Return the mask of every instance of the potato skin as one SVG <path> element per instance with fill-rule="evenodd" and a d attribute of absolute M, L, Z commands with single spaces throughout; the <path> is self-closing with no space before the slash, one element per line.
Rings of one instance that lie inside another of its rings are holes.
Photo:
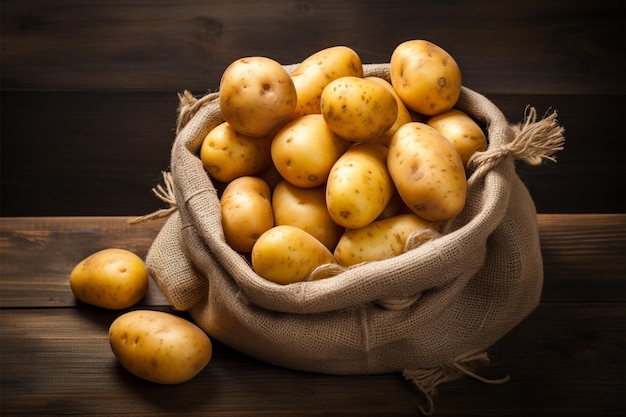
<path fill-rule="evenodd" d="M 324 184 L 334 163 L 346 150 L 350 146 L 350 142 L 334 133 L 326 124 L 320 114 L 312 114 L 302 116 L 290 122 L 278 131 L 274 137 L 271 146 L 271 158 L 281 176 L 292 184 L 305 188 L 318 186 Z"/>
<path fill-rule="evenodd" d="M 148 274 L 142 259 L 132 252 L 122 248 L 107 248 L 94 253 L 82 260 L 72 270 L 70 276 L 70 288 L 77 299 L 88 304 L 108 309 L 117 310 L 128 308 L 139 302 L 144 296 L 148 287 Z"/>
<path fill-rule="evenodd" d="M 264 136 L 272 133 L 290 117 L 294 111 L 297 103 L 297 95 L 295 87 L 291 78 L 285 69 L 277 62 L 269 58 L 256 56 L 237 59 L 226 68 L 221 77 L 219 99 L 220 109 L 225 120 L 237 131 L 243 134 L 254 137 Z"/>
<path fill-rule="evenodd" d="M 222 220 L 222 225 L 226 241 L 234 250 L 245 253 L 250 252 L 259 236 L 274 225 L 273 214 L 271 204 L 271 193 L 268 184 L 260 178 L 252 176 L 244 176 L 234 180 L 227 185 L 220 200 L 220 205 Z"/>
<path fill-rule="evenodd" d="M 422 114 L 430 116 L 442 113 L 450 109 L 455 105 L 459 98 L 462 84 L 461 72 L 457 63 L 449 53 L 442 48 L 425 40 L 418 39 L 404 42 L 398 45 L 393 51 L 390 61 L 390 76 L 392 85 L 409 109 Z"/>
<path fill-rule="evenodd" d="M 405 203 L 414 213 L 423 218 L 433 222 L 450 220 L 460 213 L 465 204 L 467 186 L 464 167 L 461 158 L 453 144 L 432 127 L 420 122 L 411 122 L 400 127 L 393 136 L 389 146 L 387 165 L 391 176 L 398 192 Z"/>
<path fill-rule="evenodd" d="M 311 188 L 302 188 L 283 180 L 274 188 L 272 199 L 272 206 L 276 225 L 290 225 L 300 228 L 309 233 L 323 243 L 329 250 L 333 250 L 345 228 L 335 223 L 329 214 L 326 205 L 324 185 Z"/>
<path fill-rule="evenodd" d="M 194 324 L 182 318 L 165 312 L 145 310 L 135 310 L 119 316 L 109 327 L 109 338 L 110 346 L 115 356 L 126 369 L 133 374 L 143 379 L 161 384 L 177 384 L 185 382 L 193 378 L 209 364 L 212 354 L 212 344 L 207 334 Z"/>
<path fill-rule="evenodd" d="M 344 76 L 350 76 L 363 77 L 363 66 L 359 55 L 351 48 L 341 45 L 323 49 L 311 55 L 298 64 L 291 75 L 297 94 L 297 105 L 294 113 L 294 117 L 310 114 L 317 114 L 321 113 L 320 102 L 321 94 L 325 86 L 331 81 Z"/>
<path fill-rule="evenodd" d="M 324 89 L 321 96 L 321 112 L 330 129 L 342 137 L 355 142 L 365 142 L 374 140 L 392 127 L 397 118 L 398 108 L 395 96 L 382 85 L 369 79 L 350 76 L 345 76 L 330 82 Z"/>
<path fill-rule="evenodd" d="M 360 228 L 375 220 L 383 211 L 389 202 L 395 190 L 394 186 L 386 166 L 387 150 L 383 145 L 363 142 L 353 145 L 337 160 L 328 177 L 326 189 L 326 202 L 328 211 L 332 219 L 338 224 L 346 228 Z"/>
<path fill-rule="evenodd" d="M 370 142 L 379 143 L 388 146 L 392 136 L 399 127 L 404 124 L 413 121 L 413 117 L 402 100 L 393 87 L 388 81 L 382 78 L 372 76 L 364 78 L 378 83 L 387 89 L 394 97 L 398 107 L 396 120 L 392 126 L 376 138 L 370 140 Z"/>
<path fill-rule="evenodd" d="M 251 253 L 251 260 L 254 271 L 262 277 L 270 281 L 283 285 L 306 280 L 314 269 L 322 265 L 335 263 L 333 255 L 321 242 L 311 235 L 298 227 L 287 225 L 278 225 L 265 232 L 257 241 Z"/>
<path fill-rule="evenodd" d="M 401 214 L 385 219 L 375 221 L 361 228 L 347 230 L 340 239 L 334 251 L 334 255 L 337 263 L 343 266 L 351 266 L 363 262 L 377 261 L 401 254 L 405 247 L 408 237 L 413 233 L 421 230 L 426 231 L 433 231 L 434 227 L 432 223 L 425 220 L 416 215 L 412 214 Z"/>
<path fill-rule="evenodd" d="M 256 175 L 268 167 L 271 162 L 271 148 L 272 136 L 254 137 L 248 136 L 238 132 L 227 122 L 223 122 L 211 130 L 204 139 L 200 149 L 200 156 L 203 166 L 209 175 L 219 181 L 228 182 L 242 176 Z"/>
<path fill-rule="evenodd" d="M 484 151 L 487 147 L 486 135 L 481 128 L 469 115 L 462 111 L 457 109 L 452 109 L 439 115 L 431 117 L 427 122 L 428 125 L 434 128 L 454 144 L 462 159 L 464 165 L 467 169 L 469 159 L 475 152 Z"/>

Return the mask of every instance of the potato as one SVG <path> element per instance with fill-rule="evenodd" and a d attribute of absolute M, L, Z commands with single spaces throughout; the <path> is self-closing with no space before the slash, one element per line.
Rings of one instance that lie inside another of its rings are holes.
<path fill-rule="evenodd" d="M 487 143 L 485 133 L 481 128 L 469 115 L 462 111 L 457 109 L 452 109 L 444 113 L 430 118 L 427 122 L 428 125 L 434 128 L 453 143 L 460 155 L 464 165 L 467 169 L 469 158 L 477 151 L 484 151 L 487 147 Z"/>
<path fill-rule="evenodd" d="M 382 220 L 375 221 L 361 228 L 347 230 L 340 239 L 334 251 L 336 262 L 343 266 L 351 266 L 359 263 L 380 260 L 401 254 L 404 250 L 408 238 L 412 233 L 420 231 L 433 231 L 434 227 L 431 223 L 414 214 L 401 214 Z"/>
<path fill-rule="evenodd" d="M 390 176 L 386 166 L 387 150 L 383 145 L 363 142 L 353 145 L 339 158 L 332 168 L 327 181 L 326 192 L 326 200 L 327 208 L 332 219 L 340 225 L 346 228 L 360 228 L 374 221 L 383 211 L 389 202 L 395 190 Z"/>
<path fill-rule="evenodd" d="M 393 136 L 389 146 L 387 165 L 396 188 L 402 199 L 413 212 L 426 220 L 435 221 L 445 221 L 453 218 L 460 213 L 465 204 L 467 183 L 463 163 L 453 144 L 432 127 L 420 122 L 411 122 L 400 127 Z"/>
<path fill-rule="evenodd" d="M 241 252 L 250 252 L 254 244 L 261 234 L 273 226 L 273 214 L 271 204 L 271 194 L 268 184 L 260 178 L 251 176 L 244 176 L 234 180 L 226 186 L 220 200 L 220 205 L 222 220 L 222 225 L 226 242 L 235 250 Z"/>
<path fill-rule="evenodd" d="M 298 227 L 286 225 L 277 225 L 261 235 L 254 246 L 251 255 L 251 260 L 254 271 L 263 278 L 282 285 L 307 280 L 312 272 L 318 267 L 325 264 L 335 264 L 334 257 L 327 247 L 314 237 Z"/>
<path fill-rule="evenodd" d="M 148 274 L 143 261 L 134 253 L 125 249 L 117 248 L 107 248 L 94 253 L 84 259 L 75 266 L 71 272 L 69 281 L 71 290 L 77 299 L 88 304 L 115 310 L 123 309 L 133 306 L 143 298 L 148 288 Z"/>
<path fill-rule="evenodd" d="M 223 122 L 211 130 L 203 140 L 200 150 L 200 157 L 204 168 L 211 177 L 223 182 L 229 182 L 239 177 L 258 174 L 271 164 L 271 146 L 272 136 L 254 137 L 248 136 L 238 132 L 227 122 Z"/>
<path fill-rule="evenodd" d="M 286 125 L 277 132 L 271 144 L 271 158 L 281 176 L 292 184 L 305 188 L 318 186 L 324 184 L 334 163 L 345 151 L 350 145 L 349 141 L 338 136 L 328 127 L 320 114 L 311 114 L 297 118 Z"/>
<path fill-rule="evenodd" d="M 161 384 L 176 384 L 185 382 L 193 378 L 209 364 L 212 354 L 212 344 L 207 334 L 194 324 L 185 319 L 165 312 L 145 310 L 135 310 L 119 316 L 109 327 L 109 336 L 110 346 L 115 356 L 123 366 L 134 375 L 146 380 Z"/>
<path fill-rule="evenodd" d="M 378 83 L 385 87 L 394 97 L 398 106 L 398 111 L 396 120 L 392 126 L 380 135 L 369 142 L 379 143 L 387 146 L 393 134 L 400 126 L 413 120 L 412 116 L 408 109 L 391 84 L 386 80 L 379 77 L 372 76 L 364 78 Z"/>
<path fill-rule="evenodd" d="M 330 129 L 342 137 L 355 142 L 370 141 L 376 138 L 392 127 L 398 116 L 398 106 L 394 95 L 379 83 L 368 79 L 351 76 L 345 76 L 330 82 L 324 89 L 321 96 L 321 113 Z"/>
<path fill-rule="evenodd" d="M 460 95 L 462 80 L 460 68 L 451 55 L 442 48 L 430 42 L 423 40 L 411 40 L 399 44 L 393 51 L 390 61 L 390 78 L 393 86 L 408 108 L 422 114 L 430 116 L 442 113 L 452 108 L 456 103 Z"/>
<path fill-rule="evenodd" d="M 296 108 L 297 100 L 297 94 L 292 79 L 283 66 L 268 57 L 243 57 L 230 64 L 223 73 L 220 81 L 219 104 L 224 119 L 237 131 L 246 135 L 256 137 L 265 136 L 272 133 L 290 117 Z"/>
<path fill-rule="evenodd" d="M 295 117 L 307 114 L 317 114 L 321 113 L 320 104 L 320 96 L 325 86 L 331 81 L 344 76 L 350 76 L 363 77 L 363 66 L 359 55 L 352 49 L 345 46 L 334 46 L 316 52 L 297 65 L 291 75 L 297 94 L 297 104 L 295 112 Z"/>
<path fill-rule="evenodd" d="M 344 229 L 332 220 L 327 210 L 325 196 L 325 185 L 311 188 L 298 187 L 284 180 L 275 187 L 272 198 L 272 206 L 274 215 L 275 225 L 290 225 L 300 228 L 309 233 L 320 241 L 330 250 L 334 249 Z"/>

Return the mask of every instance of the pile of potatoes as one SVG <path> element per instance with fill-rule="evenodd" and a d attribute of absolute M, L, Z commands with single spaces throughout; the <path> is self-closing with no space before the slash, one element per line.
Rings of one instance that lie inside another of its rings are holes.
<path fill-rule="evenodd" d="M 424 40 L 411 40 L 397 45 L 390 58 L 390 82 L 382 78 L 363 75 L 363 64 L 358 54 L 347 46 L 335 46 L 317 52 L 303 61 L 290 73 L 279 63 L 269 58 L 257 56 L 238 59 L 225 69 L 220 82 L 219 103 L 224 122 L 209 132 L 201 145 L 199 156 L 207 173 L 221 193 L 220 202 L 224 238 L 233 249 L 248 256 L 256 273 L 273 282 L 284 284 L 310 279 L 312 272 L 322 265 L 333 264 L 345 267 L 395 256 L 403 251 L 408 238 L 416 232 L 436 230 L 443 223 L 457 216 L 464 207 L 466 196 L 466 167 L 471 154 L 486 149 L 486 137 L 481 127 L 468 115 L 454 108 L 461 91 L 461 71 L 452 56 L 439 46 Z"/>

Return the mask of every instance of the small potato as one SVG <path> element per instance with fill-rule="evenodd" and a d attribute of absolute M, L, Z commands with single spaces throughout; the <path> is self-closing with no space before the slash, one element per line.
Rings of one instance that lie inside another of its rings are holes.
<path fill-rule="evenodd" d="M 362 228 L 347 230 L 340 239 L 334 251 L 336 262 L 343 266 L 351 266 L 359 263 L 385 259 L 400 254 L 404 251 L 408 238 L 412 233 L 420 231 L 434 231 L 434 225 L 414 214 L 401 214 L 382 220 L 377 220 Z"/>
<path fill-rule="evenodd" d="M 369 141 L 372 142 L 379 143 L 388 146 L 390 140 L 393 134 L 403 124 L 413 121 L 413 116 L 395 90 L 391 84 L 383 78 L 371 76 L 364 78 L 378 83 L 385 87 L 388 91 L 394 95 L 398 108 L 398 112 L 396 120 L 393 125 L 379 136 Z"/>
<path fill-rule="evenodd" d="M 136 310 L 121 315 L 110 325 L 109 332 L 110 346 L 115 356 L 126 369 L 137 377 L 160 384 L 176 384 L 185 382 L 193 378 L 209 364 L 212 354 L 212 344 L 207 334 L 194 324 L 180 317 L 165 312 L 145 310 Z"/>
<path fill-rule="evenodd" d="M 200 149 L 200 157 L 204 168 L 211 177 L 221 182 L 229 182 L 239 177 L 258 174 L 271 164 L 271 146 L 272 136 L 252 137 L 239 133 L 227 122 L 223 122 L 211 130 L 204 139 Z"/>
<path fill-rule="evenodd" d="M 82 302 L 104 308 L 116 310 L 128 308 L 139 302 L 144 296 L 148 287 L 148 274 L 142 259 L 132 252 L 125 249 L 115 248 L 108 248 L 94 253 L 81 261 L 74 267 L 70 275 L 70 287 L 76 298 Z"/>
<path fill-rule="evenodd" d="M 442 113 L 452 108 L 456 103 L 460 95 L 462 83 L 461 71 L 457 63 L 449 53 L 440 47 L 430 42 L 423 40 L 411 40 L 399 44 L 393 51 L 390 61 L 390 76 L 392 85 L 409 109 L 422 114 L 430 116 Z"/>
<path fill-rule="evenodd" d="M 305 188 L 318 186 L 324 184 L 334 163 L 345 151 L 350 145 L 349 141 L 340 137 L 329 128 L 320 114 L 311 114 L 297 118 L 286 125 L 277 132 L 271 144 L 271 158 L 281 176 L 292 184 Z"/>
<path fill-rule="evenodd" d="M 325 196 L 325 185 L 311 188 L 301 188 L 284 180 L 275 187 L 272 198 L 272 206 L 276 225 L 291 225 L 302 229 L 309 233 L 320 241 L 330 250 L 334 249 L 344 229 L 333 221 L 327 210 Z"/>
<path fill-rule="evenodd" d="M 235 250 L 243 253 L 250 252 L 259 236 L 273 226 L 273 214 L 271 204 L 271 194 L 268 184 L 260 178 L 251 176 L 244 176 L 234 180 L 226 186 L 220 200 L 222 224 L 226 242 Z"/>
<path fill-rule="evenodd" d="M 389 146 L 387 165 L 396 188 L 406 205 L 417 215 L 427 220 L 434 221 L 445 221 L 453 218 L 460 213 L 465 204 L 467 186 L 464 167 L 461 158 L 453 144 L 433 128 L 423 123 L 417 122 L 411 122 L 400 127 L 393 136 Z"/>
<path fill-rule="evenodd" d="M 268 280 L 282 285 L 307 280 L 312 272 L 318 267 L 325 264 L 335 264 L 334 257 L 327 247 L 314 237 L 303 230 L 294 226 L 280 225 L 274 227 L 263 234 L 256 243 L 252 251 L 251 260 L 254 271 L 262 277 Z"/>
<path fill-rule="evenodd" d="M 290 117 L 294 111 L 297 103 L 297 95 L 295 87 L 291 78 L 283 66 L 271 59 L 264 57 L 248 57 L 238 59 L 229 65 L 222 74 L 220 83 L 219 104 L 224 119 L 237 131 L 245 135 L 256 137 L 265 136 L 272 133 Z"/>
<path fill-rule="evenodd" d="M 316 52 L 297 65 L 291 76 L 297 92 L 297 104 L 295 112 L 295 117 L 307 114 L 320 114 L 320 97 L 325 86 L 331 81 L 344 76 L 350 76 L 363 77 L 363 67 L 359 55 L 351 48 L 344 46 L 334 46 Z"/>
<path fill-rule="evenodd" d="M 329 175 L 326 188 L 326 202 L 328 211 L 333 221 L 346 228 L 360 228 L 374 221 L 383 211 L 389 202 L 395 190 L 394 186 L 386 166 L 387 150 L 383 145 L 363 142 L 354 145 L 345 152 L 336 162 Z"/>
<path fill-rule="evenodd" d="M 398 115 L 398 106 L 394 95 L 385 87 L 377 82 L 368 79 L 350 76 L 345 76 L 330 82 L 324 89 L 321 96 L 321 112 L 330 129 L 342 137 L 355 142 L 365 142 L 374 140 L 394 125 Z"/>
<path fill-rule="evenodd" d="M 464 166 L 467 167 L 470 157 L 476 152 L 485 150 L 487 146 L 486 136 L 484 132 L 481 128 L 469 115 L 458 109 L 452 109 L 439 115 L 434 116 L 427 121 L 428 125 L 434 128 L 454 144 L 462 159 Z"/>

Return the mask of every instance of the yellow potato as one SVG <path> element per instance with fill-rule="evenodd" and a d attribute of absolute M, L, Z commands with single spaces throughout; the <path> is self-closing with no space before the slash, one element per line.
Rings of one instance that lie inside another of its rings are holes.
<path fill-rule="evenodd" d="M 275 225 L 290 225 L 300 228 L 309 233 L 323 243 L 331 252 L 337 243 L 344 229 L 333 221 L 327 210 L 325 196 L 325 185 L 311 188 L 302 188 L 283 180 L 275 187 L 272 198 L 272 206 L 274 215 Z"/>
<path fill-rule="evenodd" d="M 335 263 L 333 255 L 328 248 L 313 236 L 298 227 L 286 225 L 278 225 L 264 233 L 255 244 L 251 254 L 251 260 L 254 271 L 262 277 L 270 281 L 283 285 L 296 282 L 307 280 L 312 272 L 321 265 Z"/>
<path fill-rule="evenodd" d="M 260 178 L 251 176 L 244 176 L 234 180 L 227 185 L 221 197 L 220 202 L 223 229 L 226 242 L 235 250 L 241 252 L 250 252 L 254 244 L 260 235 L 272 227 L 274 222 L 271 204 L 271 194 L 268 184 Z"/>
<path fill-rule="evenodd" d="M 427 220 L 434 221 L 445 221 L 453 218 L 460 213 L 465 204 L 467 186 L 464 168 L 461 158 L 453 144 L 433 128 L 423 123 L 417 122 L 411 122 L 400 127 L 393 136 L 389 146 L 387 165 L 396 188 L 405 203 L 414 213 Z"/>
<path fill-rule="evenodd" d="M 165 312 L 145 310 L 136 310 L 121 315 L 110 325 L 109 332 L 110 346 L 115 356 L 124 367 L 134 375 L 146 380 L 161 384 L 176 384 L 185 382 L 193 378 L 209 364 L 212 354 L 212 344 L 207 334 L 194 324 L 180 317 Z"/>
<path fill-rule="evenodd" d="M 392 127 L 398 117 L 398 106 L 394 95 L 379 83 L 368 79 L 351 76 L 345 76 L 330 82 L 324 89 L 321 96 L 321 113 L 330 129 L 342 137 L 355 142 L 366 141 L 372 141 Z"/>
<path fill-rule="evenodd" d="M 377 220 L 362 228 L 347 230 L 340 239 L 334 251 L 336 262 L 343 266 L 351 266 L 359 263 L 385 259 L 400 254 L 404 251 L 407 240 L 412 233 L 420 231 L 433 231 L 434 227 L 431 223 L 414 214 L 401 214 L 382 220 Z M 424 236 L 424 241 L 432 235 L 429 234 Z"/>
<path fill-rule="evenodd" d="M 325 183 L 331 168 L 335 162 L 345 151 L 350 145 L 349 141 L 340 137 L 329 128 L 320 114 L 312 114 L 302 116 L 292 121 L 279 130 L 274 137 L 271 146 L 271 157 L 276 168 L 283 178 L 295 185 L 306 188 L 319 186 Z"/>
<path fill-rule="evenodd" d="M 360 228 L 374 221 L 383 211 L 389 202 L 395 190 L 390 176 L 386 166 L 387 150 L 383 145 L 363 142 L 354 145 L 345 152 L 336 162 L 329 175 L 326 188 L 326 203 L 331 218 L 340 225 L 346 228 Z"/>
<path fill-rule="evenodd" d="M 325 86 L 331 81 L 344 76 L 350 76 L 363 77 L 363 68 L 361 60 L 358 54 L 352 49 L 345 46 L 335 46 L 318 51 L 307 58 L 297 65 L 291 76 L 297 92 L 297 104 L 295 112 L 295 116 L 320 113 L 320 96 Z"/>
<path fill-rule="evenodd" d="M 228 122 L 224 122 L 212 129 L 204 139 L 200 149 L 200 157 L 205 169 L 210 176 L 218 181 L 229 182 L 239 177 L 244 176 L 256 175 L 271 164 L 271 146 L 272 136 L 253 137 L 237 132 Z"/>
<path fill-rule="evenodd" d="M 290 117 L 294 111 L 297 103 L 297 93 L 291 77 L 279 63 L 268 57 L 252 57 L 240 58 L 229 65 L 223 73 L 220 81 L 219 104 L 223 117 L 236 131 L 249 136 L 258 137 L 267 135 L 272 133 Z"/>
<path fill-rule="evenodd" d="M 385 87 L 394 97 L 398 106 L 398 111 L 396 119 L 393 125 L 379 136 L 369 141 L 388 146 L 390 140 L 393 134 L 403 124 L 413 121 L 412 115 L 391 84 L 383 78 L 371 76 L 364 78 L 378 83 Z"/>
<path fill-rule="evenodd" d="M 427 121 L 428 125 L 434 128 L 454 144 L 462 159 L 464 166 L 467 167 L 468 161 L 473 154 L 478 151 L 484 151 L 487 147 L 487 143 L 485 133 L 481 128 L 469 115 L 458 109 L 452 109 L 439 115 L 434 116 Z"/>
<path fill-rule="evenodd" d="M 393 51 L 390 61 L 390 76 L 392 84 L 398 94 L 409 108 L 419 113 L 430 116 L 442 113 L 452 108 L 456 103 L 460 95 L 462 80 L 460 68 L 451 55 L 444 49 L 430 42 L 423 40 L 411 40 L 399 44 Z"/>
<path fill-rule="evenodd" d="M 140 301 L 146 293 L 148 286 L 148 274 L 142 259 L 132 252 L 125 249 L 115 248 L 108 248 L 94 253 L 81 261 L 74 267 L 70 275 L 70 287 L 76 298 L 82 302 L 104 308 L 117 310 L 131 307 Z"/>

